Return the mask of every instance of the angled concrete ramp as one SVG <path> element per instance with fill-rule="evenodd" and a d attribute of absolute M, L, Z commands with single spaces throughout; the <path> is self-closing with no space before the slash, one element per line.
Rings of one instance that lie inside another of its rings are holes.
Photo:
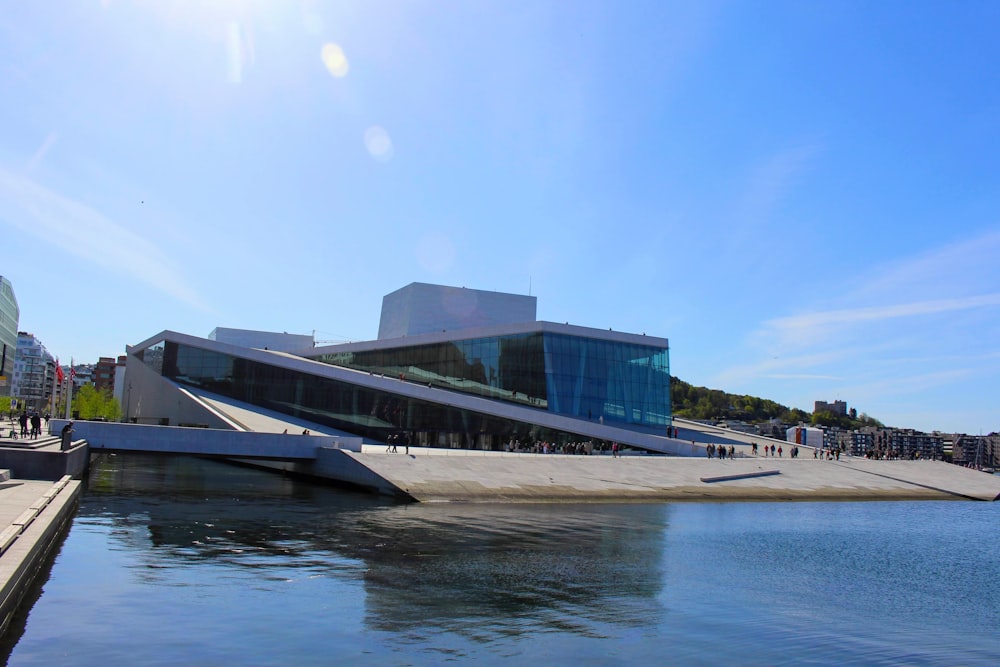
<path fill-rule="evenodd" d="M 755 459 L 717 460 L 639 456 L 616 458 L 605 456 L 522 455 L 427 455 L 413 448 L 410 455 L 402 454 L 343 452 L 388 488 L 393 488 L 418 501 L 517 502 L 574 501 L 743 500 L 829 500 L 972 499 L 993 501 L 1000 497 L 1000 478 L 941 462 L 920 462 L 851 460 L 838 462 L 807 459 Z M 701 477 L 739 476 L 744 478 L 704 483 Z M 779 472 L 765 476 L 745 476 L 763 470 Z"/>

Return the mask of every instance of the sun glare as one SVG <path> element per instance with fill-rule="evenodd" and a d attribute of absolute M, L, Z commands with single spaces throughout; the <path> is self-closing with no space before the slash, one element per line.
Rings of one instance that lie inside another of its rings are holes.
<path fill-rule="evenodd" d="M 341 47 L 333 43 L 325 43 L 321 50 L 321 58 L 325 66 L 332 76 L 339 78 L 346 76 L 349 70 L 349 66 L 348 61 Z"/>

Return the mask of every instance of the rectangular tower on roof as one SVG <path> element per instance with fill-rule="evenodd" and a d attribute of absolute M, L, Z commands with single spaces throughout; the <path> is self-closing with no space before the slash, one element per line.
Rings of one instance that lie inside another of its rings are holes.
<path fill-rule="evenodd" d="M 412 283 L 383 297 L 378 339 L 388 339 L 427 333 L 465 329 L 502 324 L 532 322 L 536 320 L 537 297 L 421 283 Z"/>

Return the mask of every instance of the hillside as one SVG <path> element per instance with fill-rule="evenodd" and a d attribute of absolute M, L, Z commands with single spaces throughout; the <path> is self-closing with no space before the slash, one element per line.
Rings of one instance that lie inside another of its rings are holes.
<path fill-rule="evenodd" d="M 726 393 L 720 390 L 694 386 L 671 375 L 671 398 L 673 415 L 680 418 L 704 420 L 738 420 L 755 423 L 778 419 L 787 424 L 804 422 L 819 426 L 837 426 L 847 429 L 854 429 L 865 425 L 882 426 L 880 422 L 864 414 L 856 415 L 852 409 L 851 416 L 841 416 L 826 412 L 812 414 L 796 408 L 790 408 L 770 400 L 752 396 Z"/>

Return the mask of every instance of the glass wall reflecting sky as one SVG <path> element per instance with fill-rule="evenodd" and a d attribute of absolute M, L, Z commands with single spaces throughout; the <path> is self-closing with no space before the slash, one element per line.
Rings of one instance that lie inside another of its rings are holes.
<path fill-rule="evenodd" d="M 380 350 L 331 353 L 316 358 L 322 362 L 406 379 L 486 397 L 545 409 L 551 412 L 580 418 L 653 426 L 667 425 L 670 420 L 668 351 L 665 347 L 632 344 L 563 334 L 535 332 L 524 334 L 471 339 Z"/>

